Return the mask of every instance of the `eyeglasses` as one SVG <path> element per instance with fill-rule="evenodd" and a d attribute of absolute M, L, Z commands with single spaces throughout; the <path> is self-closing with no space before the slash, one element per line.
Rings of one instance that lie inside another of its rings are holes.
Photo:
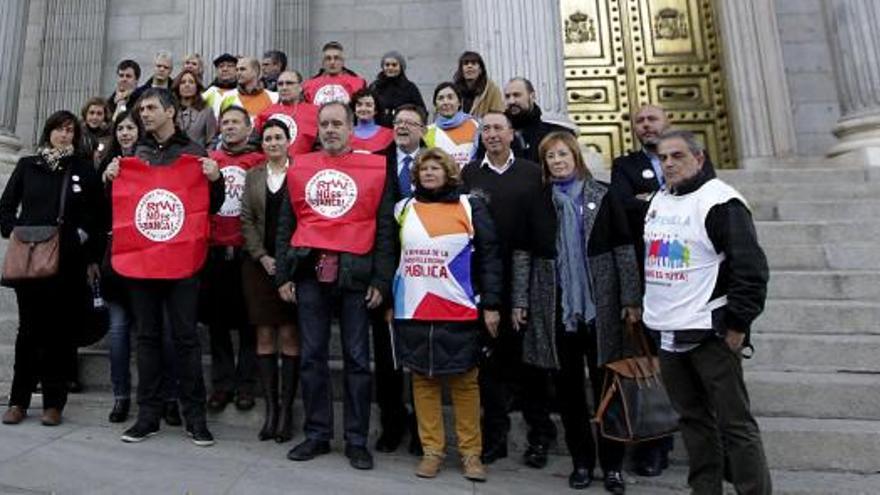
<path fill-rule="evenodd" d="M 418 122 L 406 120 L 394 120 L 393 122 L 393 126 L 397 127 L 398 126 L 402 126 L 412 128 L 418 128 L 422 127 L 422 124 Z"/>
<path fill-rule="evenodd" d="M 280 80 L 276 83 L 277 86 L 281 86 L 296 85 L 301 83 L 298 81 L 284 81 Z"/>

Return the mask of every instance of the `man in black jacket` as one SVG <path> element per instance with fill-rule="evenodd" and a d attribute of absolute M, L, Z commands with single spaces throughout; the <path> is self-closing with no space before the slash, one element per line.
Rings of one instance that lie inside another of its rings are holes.
<path fill-rule="evenodd" d="M 373 338 L 374 358 L 374 376 L 376 388 L 376 402 L 379 407 L 382 431 L 375 445 L 376 451 L 388 453 L 397 449 L 405 432 L 409 429 L 411 435 L 410 452 L 417 455 L 421 449 L 414 418 L 407 412 L 403 399 L 404 393 L 404 379 L 402 370 L 395 369 L 393 351 L 388 326 L 393 302 L 389 300 L 379 307 L 371 311 L 370 316 Z M 387 165 L 387 175 L 393 179 L 394 186 L 392 190 L 394 203 L 413 194 L 411 171 L 419 154 L 423 149 L 422 138 L 424 134 L 426 117 L 423 108 L 410 104 L 405 104 L 399 107 L 393 116 L 394 136 L 394 143 L 385 150 Z M 399 250 L 395 248 L 395 260 Z"/>
<path fill-rule="evenodd" d="M 304 441 L 289 451 L 287 458 L 294 461 L 306 461 L 329 452 L 333 431 L 333 413 L 328 359 L 331 317 L 339 315 L 345 365 L 345 454 L 355 469 L 373 469 L 373 459 L 367 447 L 372 390 L 370 363 L 368 310 L 379 307 L 383 300 L 390 297 L 390 288 L 396 262 L 394 255 L 393 178 L 380 168 L 384 183 L 377 206 L 372 205 L 366 195 L 375 184 L 374 155 L 350 150 L 349 141 L 352 130 L 353 112 L 349 106 L 340 102 L 329 102 L 320 107 L 318 115 L 322 151 L 297 156 L 297 170 L 289 175 L 278 219 L 276 283 L 282 300 L 297 302 L 301 348 L 301 388 L 305 412 Z M 345 214 L 337 214 L 340 208 L 356 212 L 357 222 L 364 227 L 361 232 L 344 231 L 346 224 L 335 220 Z M 359 176 L 364 188 L 351 188 L 353 180 L 345 166 L 358 160 L 366 170 Z M 361 255 L 349 250 L 354 244 L 367 240 L 368 250 Z M 374 229 L 372 239 L 356 238 L 358 234 Z M 303 174 L 304 185 L 296 186 L 297 174 Z M 317 179 L 321 173 L 332 178 Z M 321 169 L 309 178 L 312 169 Z M 359 196 L 361 189 L 366 191 L 363 198 Z M 298 202 L 296 211 L 291 202 Z"/>
<path fill-rule="evenodd" d="M 508 407 L 514 387 L 519 390 L 519 402 L 529 429 L 525 462 L 532 467 L 542 468 L 547 462 L 547 450 L 556 437 L 556 428 L 550 419 L 546 393 L 549 377 L 547 372 L 524 364 L 522 360 L 522 334 L 518 331 L 525 322 L 526 310 L 522 304 L 515 308 L 512 299 L 512 264 L 515 250 L 529 253 L 533 259 L 551 260 L 555 258 L 555 211 L 549 196 L 544 193 L 540 167 L 535 163 L 515 156 L 511 149 L 514 131 L 506 114 L 491 111 L 482 118 L 481 139 L 486 148 L 486 158 L 469 163 L 462 171 L 462 180 L 470 192 L 484 197 L 496 227 L 504 270 L 501 319 L 497 337 L 487 345 L 486 353 L 491 353 L 480 367 L 481 400 L 483 407 L 483 462 L 489 464 L 507 456 L 507 436 L 510 426 Z"/>
<path fill-rule="evenodd" d="M 183 279 L 163 280 L 127 279 L 132 309 L 137 330 L 138 400 L 139 409 L 137 422 L 123 433 L 120 440 L 130 443 L 139 442 L 157 433 L 163 409 L 163 398 L 160 392 L 162 377 L 162 361 L 163 312 L 167 311 L 171 327 L 179 370 L 179 395 L 183 408 L 187 431 L 197 446 L 212 446 L 215 440 L 206 425 L 205 388 L 202 371 L 201 350 L 197 327 L 198 275 Z M 171 92 L 157 87 L 145 90 L 138 103 L 138 112 L 147 135 L 136 145 L 135 156 L 152 166 L 166 166 L 185 154 L 202 157 L 202 172 L 209 181 L 210 191 L 209 213 L 216 213 L 224 202 L 225 190 L 216 162 L 207 159 L 204 148 L 192 141 L 175 126 L 175 103 Z M 113 181 L 119 175 L 119 162 L 115 159 L 104 172 L 104 181 Z"/>
<path fill-rule="evenodd" d="M 694 493 L 721 493 L 726 472 L 738 493 L 753 495 L 771 494 L 771 482 L 757 423 L 751 413 L 741 364 L 743 347 L 749 347 L 750 325 L 764 308 L 769 272 L 765 255 L 758 243 L 750 211 L 743 197 L 734 189 L 715 177 L 712 169 L 706 167 L 702 145 L 688 131 L 671 131 L 658 137 L 657 154 L 662 164 L 667 187 L 652 198 L 645 222 L 645 238 L 648 245 L 645 270 L 644 323 L 651 329 L 660 332 L 660 361 L 663 378 L 673 406 L 680 415 L 680 427 L 688 454 L 690 471 L 688 481 Z"/>

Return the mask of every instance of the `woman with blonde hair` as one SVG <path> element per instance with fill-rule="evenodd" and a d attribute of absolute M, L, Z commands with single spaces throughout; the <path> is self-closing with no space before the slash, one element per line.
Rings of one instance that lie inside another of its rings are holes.
<path fill-rule="evenodd" d="M 412 170 L 412 181 L 415 186 L 414 197 L 400 200 L 395 207 L 395 217 L 400 227 L 401 256 L 393 287 L 394 299 L 394 330 L 398 364 L 412 371 L 414 400 L 419 434 L 424 454 L 416 472 L 418 477 L 433 478 L 441 468 L 445 454 L 445 435 L 443 430 L 442 385 L 446 381 L 452 397 L 456 432 L 465 478 L 474 481 L 486 481 L 486 472 L 481 462 L 482 444 L 480 421 L 480 400 L 477 363 L 480 352 L 480 330 L 483 323 L 492 335 L 497 334 L 501 300 L 502 268 L 494 226 L 485 203 L 481 199 L 462 193 L 458 166 L 446 152 L 434 147 L 420 154 Z"/>

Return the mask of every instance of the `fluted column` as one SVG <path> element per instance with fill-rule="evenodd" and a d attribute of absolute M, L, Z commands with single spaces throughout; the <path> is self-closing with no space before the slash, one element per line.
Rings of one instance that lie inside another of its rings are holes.
<path fill-rule="evenodd" d="M 36 117 L 37 133 L 49 115 L 58 110 L 67 109 L 78 115 L 81 106 L 88 98 L 100 95 L 100 87 L 105 35 L 107 0 L 47 0 L 40 64 L 40 72 L 37 94 Z"/>
<path fill-rule="evenodd" d="M 559 0 L 463 0 L 466 49 L 480 52 L 488 67 L 489 76 L 501 87 L 513 76 L 527 77 L 534 84 L 540 106 L 546 119 L 569 123 L 567 108 L 564 75 L 564 60 L 561 29 L 561 17 Z"/>
<path fill-rule="evenodd" d="M 186 53 L 200 53 L 207 62 L 205 69 L 205 80 L 210 81 L 213 77 L 213 65 L 209 62 L 225 51 L 234 55 L 261 57 L 264 51 L 271 48 L 273 38 L 275 10 L 275 0 L 254 0 L 245 2 L 240 0 L 189 0 L 187 4 L 187 29 L 184 44 Z"/>
<path fill-rule="evenodd" d="M 829 156 L 844 164 L 880 166 L 880 39 L 877 35 L 877 27 L 880 23 L 880 4 L 875 0 L 825 0 L 824 5 L 825 20 L 830 41 L 841 110 L 841 117 L 833 131 L 839 141 L 828 152 Z"/>
<path fill-rule="evenodd" d="M 0 125 L 0 166 L 14 165 L 22 143 L 15 134 L 22 67 L 28 12 L 29 0 L 3 0 L 0 4 L 0 68 Z"/>
<path fill-rule="evenodd" d="M 719 18 L 721 22 L 720 30 L 723 40 L 729 101 L 732 114 L 739 167 L 749 168 L 770 164 L 774 159 L 792 155 L 796 148 L 796 139 L 777 23 L 774 0 L 737 0 L 717 2 Z"/>
<path fill-rule="evenodd" d="M 303 72 L 308 70 L 310 59 L 309 0 L 275 0 L 274 31 L 274 48 L 284 51 L 288 57 L 288 67 Z"/>

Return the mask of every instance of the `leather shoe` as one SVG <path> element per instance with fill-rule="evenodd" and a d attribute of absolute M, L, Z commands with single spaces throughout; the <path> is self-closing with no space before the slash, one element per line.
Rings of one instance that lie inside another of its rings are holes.
<path fill-rule="evenodd" d="M 48 408 L 44 410 L 41 420 L 42 425 L 47 426 L 56 426 L 60 425 L 62 421 L 62 417 L 61 410 L 56 408 Z"/>
<path fill-rule="evenodd" d="M 373 457 L 365 446 L 346 445 L 345 450 L 345 454 L 349 459 L 350 464 L 353 468 L 361 470 L 370 470 L 374 468 Z"/>
<path fill-rule="evenodd" d="M 625 484 L 623 480 L 622 473 L 618 471 L 609 471 L 605 473 L 604 482 L 604 486 L 607 491 L 616 495 L 621 495 L 625 493 Z"/>
<path fill-rule="evenodd" d="M 13 425 L 21 423 L 25 419 L 27 415 L 27 411 L 20 406 L 12 405 L 7 410 L 4 414 L 2 418 L 2 423 L 4 424 Z"/>
<path fill-rule="evenodd" d="M 570 488 L 578 490 L 586 489 L 592 483 L 592 470 L 585 467 L 575 467 L 569 477 L 568 482 Z"/>
<path fill-rule="evenodd" d="M 654 449 L 648 453 L 634 466 L 635 473 L 644 477 L 653 477 L 660 476 L 664 469 L 668 467 L 668 454 L 657 449 Z"/>
<path fill-rule="evenodd" d="M 290 450 L 287 455 L 287 459 L 294 461 L 307 461 L 313 459 L 318 456 L 329 453 L 330 449 L 329 441 L 322 441 L 307 439 L 302 442 Z"/>
<path fill-rule="evenodd" d="M 118 423 L 125 422 L 128 418 L 131 401 L 130 399 L 116 399 L 113 408 L 109 415 L 109 421 L 113 423 Z"/>
<path fill-rule="evenodd" d="M 235 401 L 235 407 L 240 411 L 246 411 L 250 410 L 254 408 L 256 403 L 254 397 L 251 393 L 247 392 L 243 392 L 239 391 Z"/>
<path fill-rule="evenodd" d="M 542 469 L 546 466 L 548 461 L 547 450 L 548 450 L 547 446 L 539 444 L 529 444 L 524 454 L 524 462 L 527 466 L 538 469 Z"/>
<path fill-rule="evenodd" d="M 231 395 L 227 392 L 223 391 L 214 391 L 209 398 L 207 402 L 207 408 L 210 412 L 215 413 L 222 412 L 231 401 L 232 399 Z"/>
<path fill-rule="evenodd" d="M 165 401 L 164 408 L 163 417 L 167 425 L 172 426 L 182 426 L 182 419 L 180 413 L 179 406 L 177 401 Z"/>
<path fill-rule="evenodd" d="M 481 457 L 482 463 L 486 465 L 492 464 L 497 460 L 507 457 L 508 453 L 506 442 L 506 439 L 505 442 L 491 445 L 483 450 Z"/>
<path fill-rule="evenodd" d="M 375 446 L 376 451 L 384 453 L 390 453 L 396 451 L 402 440 L 402 432 L 394 430 L 384 429 L 382 433 L 377 440 Z"/>

